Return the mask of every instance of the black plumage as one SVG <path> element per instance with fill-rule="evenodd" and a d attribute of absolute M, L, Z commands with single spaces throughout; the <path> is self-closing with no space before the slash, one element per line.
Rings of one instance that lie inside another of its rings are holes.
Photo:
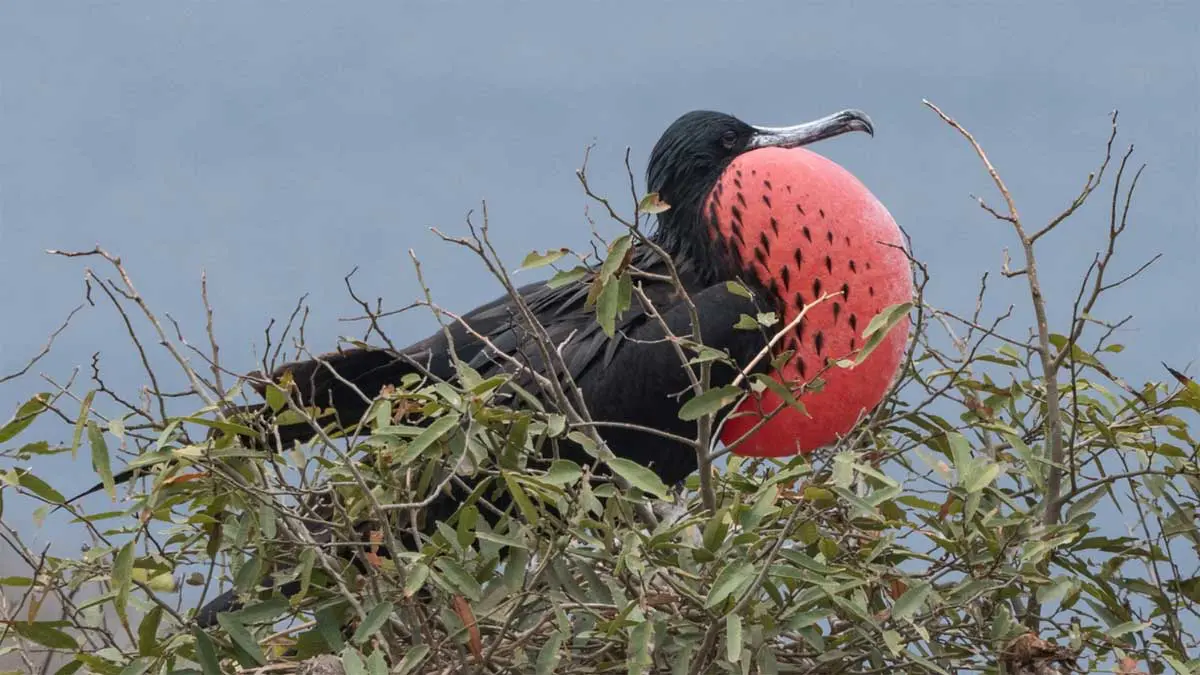
<path fill-rule="evenodd" d="M 760 331 L 734 329 L 740 316 L 772 307 L 777 301 L 765 288 L 754 288 L 758 304 L 728 290 L 725 282 L 744 277 L 740 264 L 701 213 L 705 200 L 730 162 L 741 153 L 765 146 L 793 147 L 854 130 L 872 131 L 865 114 L 850 110 L 795 127 L 759 128 L 722 113 L 698 111 L 683 115 L 664 132 L 651 153 L 646 175 L 648 191 L 657 193 L 672 208 L 659 214 L 650 240 L 669 257 L 698 312 L 704 344 L 728 352 L 739 365 L 747 364 L 766 342 Z M 538 281 L 517 290 L 559 352 L 570 376 L 579 387 L 592 420 L 642 426 L 688 438 L 696 436 L 696 422 L 679 420 L 678 409 L 691 395 L 689 377 L 659 324 L 638 301 L 618 318 L 614 337 L 606 336 L 586 302 L 591 277 L 555 288 Z M 303 401 L 333 408 L 342 424 L 357 422 L 370 405 L 354 388 L 371 397 L 411 372 L 453 381 L 457 373 L 448 348 L 452 340 L 457 356 L 485 377 L 513 369 L 506 355 L 545 376 L 551 373 L 513 299 L 505 295 L 462 316 L 470 331 L 458 323 L 396 353 L 385 349 L 354 348 L 279 367 L 271 376 L 275 379 L 290 370 Z M 697 458 L 691 446 L 632 428 L 599 427 L 599 432 L 614 453 L 652 468 L 668 484 L 676 484 L 697 468 Z M 669 281 L 642 277 L 638 282 L 673 334 L 683 336 L 691 334 L 689 310 Z M 635 243 L 631 268 L 662 277 L 668 275 L 668 263 L 650 246 Z M 279 428 L 285 442 L 309 440 L 315 433 L 307 424 Z M 234 597 L 228 593 L 201 610 L 200 623 L 212 623 L 216 611 L 229 607 Z M 719 364 L 712 370 L 711 385 L 729 384 L 737 372 Z M 558 454 L 584 463 L 591 458 L 568 443 L 558 445 Z M 517 371 L 513 380 L 530 392 L 539 389 L 530 374 Z M 436 516 L 453 513 L 453 502 L 432 507 Z M 471 332 L 488 337 L 485 343 Z"/>
<path fill-rule="evenodd" d="M 761 332 L 733 329 L 741 315 L 774 308 L 778 301 L 766 288 L 755 288 L 758 305 L 727 290 L 725 281 L 740 280 L 752 287 L 754 275 L 744 274 L 741 263 L 709 228 L 700 210 L 717 180 L 735 157 L 748 150 L 769 146 L 794 147 L 855 130 L 873 132 L 868 117 L 853 109 L 793 127 L 771 128 L 753 126 L 727 114 L 697 110 L 679 117 L 662 135 L 650 154 L 646 175 L 648 191 L 656 193 L 671 207 L 660 214 L 650 240 L 669 257 L 700 318 L 703 343 L 728 352 L 739 365 L 747 364 L 765 343 Z M 606 335 L 585 303 L 592 280 L 590 276 L 554 289 L 542 281 L 521 287 L 517 291 L 559 352 L 572 380 L 579 385 L 592 420 L 645 426 L 683 437 L 694 437 L 697 423 L 678 419 L 678 407 L 687 400 L 690 381 L 672 345 L 663 340 L 662 326 L 637 301 L 618 318 L 614 337 Z M 449 381 L 457 375 L 448 349 L 452 340 L 457 356 L 485 377 L 510 369 L 510 359 L 525 363 L 530 370 L 544 375 L 550 372 L 530 330 L 512 299 L 505 295 L 461 317 L 471 331 L 458 324 L 434 334 L 397 354 L 379 349 L 352 349 L 324 356 L 322 360 L 368 396 L 375 396 L 383 386 L 398 383 L 405 374 L 420 371 Z M 696 468 L 696 457 L 691 448 L 658 435 L 608 427 L 600 431 L 614 453 L 653 468 L 668 485 L 680 481 Z M 306 401 L 334 407 L 343 423 L 358 421 L 370 404 L 316 361 L 281 365 L 274 377 L 290 369 Z M 688 309 L 670 282 L 644 277 L 637 282 L 674 335 L 686 336 L 692 333 Z M 631 267 L 659 278 L 668 276 L 668 266 L 653 246 L 635 245 Z M 736 372 L 720 366 L 712 374 L 713 387 L 729 383 Z M 536 387 L 529 374 L 517 373 L 516 383 L 529 391 Z M 311 438 L 311 427 L 286 430 L 289 438 Z M 471 332 L 485 336 L 499 356 Z"/>

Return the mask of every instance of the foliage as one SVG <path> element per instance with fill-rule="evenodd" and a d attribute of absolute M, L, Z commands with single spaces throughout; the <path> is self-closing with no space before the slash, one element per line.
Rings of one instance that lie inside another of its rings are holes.
<path fill-rule="evenodd" d="M 29 563 L 29 573 L 0 580 L 16 597 L 6 604 L 0 651 L 24 659 L 22 669 L 67 673 L 280 672 L 320 654 L 334 654 L 346 673 L 499 672 L 845 673 L 1060 672 L 1054 669 L 1191 672 L 1198 668 L 1200 447 L 1194 435 L 1200 385 L 1174 370 L 1167 382 L 1127 383 L 1108 363 L 1124 346 L 1110 341 L 1120 323 L 1102 320 L 1100 297 L 1121 282 L 1110 269 L 1137 178 L 1127 176 L 1125 153 L 1115 171 L 1108 247 L 1086 273 L 1067 324 L 1051 324 L 1036 276 L 1038 240 L 1070 217 L 1110 172 L 1111 137 L 1104 163 L 1062 215 L 1036 231 L 1028 230 L 981 148 L 973 144 L 1007 203 L 1006 212 L 979 204 L 1018 236 L 1025 266 L 1004 276 L 1028 284 L 1036 326 L 1024 335 L 1009 328 L 1011 309 L 987 320 L 985 276 L 976 307 L 966 314 L 930 307 L 920 295 L 910 310 L 916 329 L 905 371 L 888 400 L 836 447 L 787 461 L 746 460 L 713 445 L 710 425 L 695 442 L 703 469 L 681 491 L 670 490 L 645 468 L 613 457 L 567 393 L 513 407 L 504 377 L 485 379 L 462 364 L 457 386 L 411 378 L 378 395 L 361 427 L 322 436 L 303 452 L 263 453 L 238 441 L 260 422 L 225 408 L 246 381 L 220 367 L 215 340 L 208 351 L 193 346 L 149 308 L 118 259 L 101 249 L 77 254 L 105 258 L 117 277 L 88 276 L 124 317 L 142 314 L 153 338 L 130 334 L 143 354 L 152 340 L 167 350 L 190 388 L 190 398 L 167 398 L 149 366 L 150 395 L 136 405 L 105 386 L 98 371 L 89 386 L 59 386 L 30 398 L 0 430 L 5 457 L 36 468 L 39 456 L 86 449 L 106 493 L 115 497 L 114 467 L 138 468 L 147 474 L 114 512 L 91 512 L 65 502 L 51 477 L 18 467 L 2 471 L 0 497 L 32 499 L 69 510 L 91 543 L 83 554 L 30 550 L 7 524 L 3 539 Z M 559 249 L 529 254 L 524 267 L 554 266 L 556 283 L 596 273 L 591 298 L 601 324 L 611 333 L 615 315 L 641 298 L 628 255 L 648 214 L 669 208 L 653 195 L 639 201 L 631 220 L 591 191 L 581 170 L 583 188 L 629 230 L 594 258 Z M 416 546 L 405 547 L 417 518 L 441 490 L 459 486 L 468 472 L 488 479 Z M 235 587 L 248 603 L 203 631 L 190 614 L 221 587 Z M 735 390 L 700 391 L 683 415 L 704 419 L 766 380 L 746 377 Z M 483 226 L 451 241 L 474 250 L 510 292 L 513 286 L 489 243 L 486 211 Z M 528 461 L 567 436 L 591 449 L 595 464 Z M 266 403 L 286 421 L 315 420 L 286 384 L 267 388 Z M 37 417 L 61 419 L 67 443 L 26 438 Z M 725 356 L 680 335 L 681 356 L 704 367 Z M 269 572 L 302 588 L 290 601 L 257 583 Z M 910 308 L 888 309 L 866 332 L 886 330 Z M 930 283 L 926 266 L 913 261 L 919 289 Z M 450 321 L 426 287 L 423 305 Z M 362 303 L 375 333 L 381 313 Z M 353 546 L 361 568 L 337 555 Z M 497 516 L 496 501 L 513 505 Z"/>

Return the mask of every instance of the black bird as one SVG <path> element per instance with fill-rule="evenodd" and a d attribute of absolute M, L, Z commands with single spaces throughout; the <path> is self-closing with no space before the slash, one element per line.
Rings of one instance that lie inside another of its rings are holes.
<path fill-rule="evenodd" d="M 745 152 L 762 147 L 798 147 L 855 130 L 874 134 L 870 119 L 861 111 L 849 110 L 792 127 L 756 127 L 727 114 L 699 110 L 682 115 L 664 132 L 651 153 L 646 176 L 648 191 L 656 193 L 671 207 L 657 216 L 657 227 L 649 238 L 669 256 L 699 315 L 704 344 L 727 351 L 739 365 L 748 363 L 764 344 L 763 334 L 734 328 L 741 314 L 753 314 L 755 306 L 727 290 L 725 282 L 738 279 L 755 288 L 767 308 L 777 303 L 712 234 L 700 213 L 704 200 L 732 159 Z M 591 276 L 557 288 L 536 281 L 517 290 L 560 353 L 570 376 L 582 388 L 587 409 L 594 420 L 647 427 L 689 438 L 696 434 L 696 422 L 679 420 L 677 413 L 690 382 L 672 345 L 662 339 L 662 327 L 636 302 L 618 318 L 614 337 L 606 336 L 586 302 Z M 441 330 L 397 354 L 385 349 L 354 348 L 320 357 L 329 367 L 312 360 L 281 365 L 272 375 L 274 380 L 290 370 L 306 402 L 334 408 L 342 423 L 356 423 L 370 405 L 342 379 L 371 397 L 409 373 L 422 372 L 449 381 L 456 377 L 446 333 Z M 506 360 L 492 353 L 472 332 L 487 337 L 492 346 L 541 375 L 549 374 L 532 335 L 508 294 L 463 315 L 471 331 L 456 323 L 449 331 L 457 356 L 486 378 L 506 368 Z M 686 446 L 643 431 L 607 427 L 600 432 L 614 453 L 652 468 L 667 485 L 676 484 L 697 468 L 695 454 Z M 641 279 L 642 289 L 675 336 L 691 334 L 689 311 L 669 281 Z M 635 246 L 630 267 L 653 275 L 668 276 L 667 265 L 651 246 Z M 285 440 L 307 440 L 315 434 L 307 423 L 282 430 Z M 735 373 L 725 367 L 712 374 L 712 386 L 728 385 Z M 517 374 L 516 383 L 529 391 L 537 388 L 531 374 Z"/>
<path fill-rule="evenodd" d="M 762 332 L 734 329 L 741 314 L 755 315 L 756 305 L 728 290 L 725 282 L 741 279 L 768 308 L 779 301 L 742 269 L 743 261 L 729 254 L 727 243 L 715 239 L 701 213 L 706 198 L 732 160 L 740 154 L 762 147 L 797 147 L 852 131 L 874 132 L 868 116 L 850 109 L 802 125 L 769 128 L 750 125 L 730 115 L 708 111 L 688 112 L 670 125 L 652 149 L 646 175 L 647 187 L 671 207 L 657 215 L 657 226 L 649 238 L 670 257 L 698 313 L 704 345 L 727 351 L 739 366 L 748 363 L 766 342 Z M 614 337 L 606 336 L 586 302 L 591 277 L 555 288 L 538 281 L 517 290 L 559 351 L 568 372 L 581 389 L 592 420 L 647 427 L 686 438 L 695 437 L 697 422 L 678 419 L 678 410 L 688 397 L 689 378 L 661 327 L 637 301 L 618 318 Z M 446 380 L 457 377 L 445 331 L 440 331 L 400 352 L 370 348 L 347 349 L 320 357 L 341 379 L 316 360 L 288 363 L 271 374 L 276 380 L 290 370 L 304 403 L 332 407 L 342 425 L 357 423 L 370 404 L 342 379 L 370 397 L 414 372 Z M 462 316 L 471 331 L 456 323 L 448 330 L 458 357 L 486 377 L 511 368 L 472 332 L 484 335 L 495 349 L 528 365 L 535 373 L 548 374 L 535 340 L 510 297 L 505 295 Z M 667 485 L 677 484 L 698 467 L 692 448 L 645 431 L 601 426 L 599 432 L 614 453 L 652 468 Z M 641 279 L 642 288 L 674 335 L 686 336 L 691 332 L 689 311 L 668 281 Z M 667 276 L 667 264 L 652 247 L 635 244 L 630 267 L 651 274 Z M 308 424 L 279 428 L 285 442 L 309 440 L 316 434 Z M 208 624 L 233 600 L 229 593 L 200 610 L 201 624 Z M 711 374 L 712 387 L 730 383 L 736 374 L 731 368 L 719 366 Z M 578 448 L 560 446 L 559 454 L 586 464 L 589 458 Z M 515 382 L 530 392 L 538 389 L 532 375 L 516 373 Z"/>

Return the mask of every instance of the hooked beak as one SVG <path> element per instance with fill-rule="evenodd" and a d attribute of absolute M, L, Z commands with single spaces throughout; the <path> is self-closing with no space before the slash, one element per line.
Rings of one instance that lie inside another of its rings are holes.
<path fill-rule="evenodd" d="M 795 148 L 853 131 L 864 131 L 873 137 L 874 131 L 870 118 L 864 112 L 852 109 L 842 111 L 816 120 L 796 125 L 783 127 L 752 127 L 754 131 L 748 143 L 747 150 L 768 147 Z"/>

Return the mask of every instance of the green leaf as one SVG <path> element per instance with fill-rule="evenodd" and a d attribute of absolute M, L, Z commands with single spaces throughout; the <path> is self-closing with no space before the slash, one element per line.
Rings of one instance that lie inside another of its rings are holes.
<path fill-rule="evenodd" d="M 911 587 L 898 598 L 892 608 L 891 617 L 896 620 L 900 620 L 909 618 L 922 608 L 931 592 L 932 588 L 928 582 L 922 582 Z"/>
<path fill-rule="evenodd" d="M 632 238 L 630 234 L 624 234 L 615 239 L 609 247 L 608 253 L 601 267 L 599 275 L 600 281 L 605 284 L 623 269 L 632 246 Z"/>
<path fill-rule="evenodd" d="M 367 614 L 353 635 L 352 642 L 356 644 L 363 644 L 383 627 L 395 610 L 392 602 L 384 601 L 375 605 Z"/>
<path fill-rule="evenodd" d="M 838 543 L 834 540 L 827 537 L 822 537 L 818 543 L 818 549 L 826 561 L 832 561 L 836 558 L 839 551 Z"/>
<path fill-rule="evenodd" d="M 1151 623 L 1147 622 L 1128 621 L 1112 627 L 1105 631 L 1105 634 L 1113 638 L 1117 638 L 1135 632 L 1139 632 L 1152 625 Z"/>
<path fill-rule="evenodd" d="M 775 510 L 775 503 L 778 497 L 779 489 L 777 485 L 771 484 L 766 487 L 755 499 L 751 508 L 742 515 L 741 520 L 743 528 L 752 530 L 770 513 Z"/>
<path fill-rule="evenodd" d="M 198 628 L 194 628 L 193 633 L 196 643 L 196 656 L 204 675 L 223 675 L 219 663 L 216 651 L 210 637 L 202 630 Z"/>
<path fill-rule="evenodd" d="M 18 484 L 22 487 L 28 490 L 37 496 L 51 503 L 60 504 L 65 501 L 64 496 L 45 482 L 27 470 L 19 470 Z"/>
<path fill-rule="evenodd" d="M 726 289 L 733 294 L 748 299 L 752 299 L 754 294 L 744 285 L 736 281 L 728 281 L 726 284 Z"/>
<path fill-rule="evenodd" d="M 912 302 L 904 302 L 887 307 L 870 320 L 862 335 L 865 341 L 863 346 L 854 360 L 856 364 L 861 364 L 882 342 L 894 327 L 906 317 L 914 306 Z"/>
<path fill-rule="evenodd" d="M 758 322 L 752 317 L 746 314 L 741 314 L 737 323 L 735 323 L 734 328 L 738 330 L 757 330 L 760 328 Z"/>
<path fill-rule="evenodd" d="M 561 248 L 557 250 L 551 249 L 544 253 L 541 253 L 535 250 L 526 255 L 519 268 L 525 270 L 538 268 L 553 263 L 568 254 L 570 250 L 566 248 Z"/>
<path fill-rule="evenodd" d="M 461 417 L 457 414 L 448 414 L 433 421 L 421 434 L 411 441 L 397 459 L 398 464 L 403 465 L 413 461 L 427 449 L 451 430 L 458 427 Z"/>
<path fill-rule="evenodd" d="M 989 630 L 989 637 L 993 642 L 997 642 L 1008 636 L 1010 629 L 1014 626 L 1014 621 L 1011 613 L 1007 606 L 1000 604 L 995 611 L 992 617 L 992 624 Z"/>
<path fill-rule="evenodd" d="M 778 675 L 779 671 L 777 659 L 775 655 L 774 647 L 770 644 L 766 644 L 760 648 L 756 656 L 756 660 L 758 667 L 758 673 L 761 675 Z"/>
<path fill-rule="evenodd" d="M 7 442 L 27 428 L 46 408 L 46 402 L 52 398 L 50 393 L 39 393 L 19 407 L 13 418 L 0 429 L 0 443 Z"/>
<path fill-rule="evenodd" d="M 1039 602 L 1046 604 L 1055 604 L 1064 598 L 1073 585 L 1071 578 L 1067 577 L 1059 577 L 1053 583 L 1042 586 L 1037 589 L 1036 596 Z"/>
<path fill-rule="evenodd" d="M 798 613 L 790 618 L 787 623 L 788 630 L 797 631 L 815 624 L 823 620 L 830 615 L 831 609 L 818 609 Z"/>
<path fill-rule="evenodd" d="M 882 631 L 882 636 L 884 643 L 893 656 L 898 656 L 902 648 L 902 636 L 896 631 L 891 629 Z"/>
<path fill-rule="evenodd" d="M 1028 446 L 1020 436 L 1012 433 L 1004 433 L 1004 437 L 1025 464 L 1024 474 L 1031 480 L 1035 487 L 1041 488 L 1045 485 L 1044 467 L 1036 453 Z"/>
<path fill-rule="evenodd" d="M 705 603 L 705 608 L 711 608 L 721 603 L 732 594 L 737 591 L 740 586 L 751 578 L 755 570 L 754 566 L 745 560 L 736 560 L 727 564 L 718 574 L 712 585 Z"/>
<path fill-rule="evenodd" d="M 1001 473 L 1001 468 L 999 464 L 988 462 L 984 462 L 981 466 L 976 466 L 962 486 L 968 493 L 977 493 L 988 487 Z"/>
<path fill-rule="evenodd" d="M 273 412 L 278 413 L 286 405 L 287 399 L 287 395 L 283 389 L 275 383 L 269 383 L 264 390 L 264 395 L 269 408 Z"/>
<path fill-rule="evenodd" d="M 75 660 L 88 668 L 86 672 L 90 675 L 120 675 L 121 668 L 111 660 L 103 658 L 91 653 L 81 652 L 75 655 Z"/>
<path fill-rule="evenodd" d="M 604 284 L 596 303 L 596 313 L 597 319 L 604 333 L 610 337 L 614 336 L 616 320 L 620 310 L 620 283 L 611 281 Z"/>
<path fill-rule="evenodd" d="M 91 406 L 97 390 L 90 390 L 85 396 L 81 403 L 80 413 L 75 422 L 71 447 L 71 452 L 73 460 L 77 455 L 77 451 L 80 445 L 82 435 L 90 414 Z"/>
<path fill-rule="evenodd" d="M 430 652 L 430 647 L 425 644 L 417 644 L 408 650 L 397 666 L 392 671 L 393 675 L 406 675 L 423 662 Z"/>
<path fill-rule="evenodd" d="M 1105 491 L 1101 490 L 1093 490 L 1082 499 L 1072 502 L 1068 508 L 1065 520 L 1068 522 L 1072 521 L 1081 516 L 1089 514 L 1096 503 L 1105 497 Z"/>
<path fill-rule="evenodd" d="M 477 580 L 458 562 L 449 558 L 440 558 L 436 564 L 446 581 L 456 590 L 468 599 L 477 603 L 482 597 L 482 589 Z"/>
<path fill-rule="evenodd" d="M 739 663 L 742 652 L 742 620 L 740 616 L 733 614 L 726 616 L 726 650 L 727 660 L 733 663 Z"/>
<path fill-rule="evenodd" d="M 757 323 L 765 327 L 769 328 L 778 323 L 778 315 L 774 312 L 766 312 L 764 313 L 758 313 L 756 317 Z"/>
<path fill-rule="evenodd" d="M 149 670 L 151 666 L 155 663 L 155 659 L 147 657 L 137 657 L 132 660 L 120 671 L 120 675 L 142 675 Z"/>
<path fill-rule="evenodd" d="M 648 621 L 643 621 L 631 629 L 629 639 L 629 648 L 627 660 L 627 672 L 631 675 L 640 675 L 649 671 L 653 661 L 650 650 L 653 642 L 653 624 Z"/>
<path fill-rule="evenodd" d="M 715 552 L 725 540 L 730 526 L 729 505 L 720 508 L 710 516 L 702 532 L 702 542 L 705 548 Z"/>
<path fill-rule="evenodd" d="M 535 675 L 547 675 L 553 672 L 561 659 L 560 649 L 564 641 L 565 637 L 562 631 L 556 631 L 549 636 L 539 652 L 535 664 Z"/>
<path fill-rule="evenodd" d="M 503 571 L 503 584 L 505 588 L 514 593 L 524 588 L 527 568 L 531 556 L 527 549 L 511 549 L 509 553 L 509 559 Z"/>
<path fill-rule="evenodd" d="M 751 376 L 752 381 L 761 383 L 768 389 L 775 393 L 787 406 L 803 414 L 807 415 L 806 407 L 796 399 L 790 390 L 771 375 L 763 373 L 756 373 Z"/>
<path fill-rule="evenodd" d="M 478 530 L 475 534 L 479 539 L 503 546 L 511 547 L 515 548 L 528 549 L 528 545 L 522 539 L 503 535 L 483 530 Z"/>
<path fill-rule="evenodd" d="M 146 656 L 156 655 L 158 646 L 157 634 L 164 611 L 161 605 L 155 605 L 143 618 L 139 624 L 137 632 L 139 654 Z"/>
<path fill-rule="evenodd" d="M 692 346 L 697 352 L 696 356 L 689 360 L 688 364 L 697 364 L 714 361 L 729 361 L 729 355 L 725 352 L 706 346 L 701 345 L 697 346 Z"/>
<path fill-rule="evenodd" d="M 483 380 L 471 388 L 471 393 L 481 395 L 489 393 L 508 381 L 508 376 L 504 375 L 496 375 Z"/>
<path fill-rule="evenodd" d="M 178 419 L 172 419 L 158 436 L 154 448 L 155 451 L 162 451 L 171 440 L 181 424 L 182 420 Z"/>
<path fill-rule="evenodd" d="M 556 289 L 571 283 L 577 282 L 585 278 L 590 271 L 586 266 L 575 266 L 573 269 L 559 271 L 548 280 L 545 285 L 552 289 Z"/>
<path fill-rule="evenodd" d="M 539 476 L 538 480 L 552 485 L 561 486 L 571 485 L 578 481 L 582 476 L 582 469 L 578 464 L 570 460 L 561 459 L 554 460 L 544 476 Z"/>
<path fill-rule="evenodd" d="M 123 545 L 116 555 L 111 574 L 112 580 L 116 595 L 114 602 L 115 609 L 120 617 L 125 620 L 129 597 L 132 587 L 132 573 L 135 551 L 135 540 L 130 540 Z"/>
<path fill-rule="evenodd" d="M 388 669 L 383 652 L 377 649 L 372 652 L 367 661 L 367 670 L 370 675 L 388 675 Z"/>
<path fill-rule="evenodd" d="M 27 622 L 13 621 L 8 624 L 20 635 L 26 639 L 48 648 L 59 650 L 76 650 L 79 646 L 75 638 L 53 626 L 61 622 Z"/>
<path fill-rule="evenodd" d="M 633 486 L 661 499 L 668 499 L 670 490 L 654 471 L 643 465 L 628 459 L 614 457 L 608 460 L 608 465 L 620 476 L 626 480 Z"/>
<path fill-rule="evenodd" d="M 266 665 L 266 658 L 257 642 L 247 628 L 232 614 L 222 612 L 217 614 L 217 620 L 220 625 L 239 648 L 258 665 Z"/>
<path fill-rule="evenodd" d="M 1163 653 L 1162 658 L 1174 669 L 1176 673 L 1194 673 L 1200 670 L 1200 659 L 1193 659 L 1190 663 L 1185 663 L 1168 653 Z"/>
<path fill-rule="evenodd" d="M 624 313 L 631 307 L 633 286 L 631 273 L 627 270 L 620 275 L 618 282 L 618 316 Z"/>
<path fill-rule="evenodd" d="M 366 668 L 361 656 L 357 650 L 350 646 L 346 646 L 342 651 L 340 657 L 344 672 L 344 675 L 367 675 Z"/>
<path fill-rule="evenodd" d="M 538 511 L 524 489 L 521 485 L 518 477 L 512 473 L 504 472 L 503 476 L 510 493 L 518 507 L 527 521 L 532 525 L 537 525 L 539 518 Z"/>
<path fill-rule="evenodd" d="M 865 517 L 882 522 L 883 518 L 877 508 L 854 493 L 844 488 L 835 486 L 833 490 L 839 497 L 853 507 L 856 511 L 852 514 L 856 517 Z"/>
<path fill-rule="evenodd" d="M 238 569 L 234 579 L 234 585 L 239 593 L 248 593 L 254 589 L 258 584 L 262 576 L 262 559 L 257 555 L 253 555 Z"/>
<path fill-rule="evenodd" d="M 106 493 L 112 499 L 116 499 L 115 483 L 111 467 L 109 451 L 102 432 L 95 421 L 87 421 L 87 430 L 91 453 L 93 468 L 100 477 Z"/>
<path fill-rule="evenodd" d="M 318 631 L 331 651 L 338 652 L 344 647 L 341 630 L 342 622 L 341 618 L 342 613 L 335 605 L 316 612 L 315 617 Z"/>
<path fill-rule="evenodd" d="M 113 418 L 108 421 L 107 426 L 108 430 L 119 440 L 123 442 L 125 437 L 125 426 L 124 419 L 120 418 Z"/>
<path fill-rule="evenodd" d="M 672 207 L 669 204 L 662 200 L 658 192 L 652 192 L 645 195 L 639 202 L 637 210 L 641 213 L 653 215 L 667 211 Z"/>
<path fill-rule="evenodd" d="M 961 475 L 966 473 L 970 465 L 974 460 L 973 454 L 969 442 L 962 434 L 955 432 L 946 433 L 948 443 L 951 451 L 951 457 L 955 467 Z"/>
<path fill-rule="evenodd" d="M 221 431 L 231 436 L 239 435 L 253 438 L 257 435 L 254 430 L 247 426 L 219 420 L 212 420 L 195 416 L 181 418 L 181 421 L 197 424 L 209 428 Z"/>
<path fill-rule="evenodd" d="M 430 568 L 423 563 L 418 563 L 412 567 L 405 581 L 403 592 L 406 597 L 411 598 L 423 587 L 431 572 Z"/>
<path fill-rule="evenodd" d="M 236 616 L 239 621 L 247 625 L 266 622 L 272 622 L 290 608 L 289 602 L 284 597 L 272 597 L 262 602 L 248 606 L 236 612 Z"/>
<path fill-rule="evenodd" d="M 715 413 L 731 403 L 743 394 L 743 389 L 732 385 L 727 385 L 708 390 L 688 400 L 679 410 L 678 417 L 683 420 L 688 421 L 696 420 L 707 414 Z"/>
<path fill-rule="evenodd" d="M 310 548 L 306 548 L 301 551 L 299 558 L 300 560 L 299 572 L 300 586 L 299 592 L 293 597 L 293 601 L 297 602 L 301 600 L 306 596 L 311 583 L 311 578 L 316 559 L 316 554 L 314 550 Z"/>
<path fill-rule="evenodd" d="M 76 654 L 76 659 L 65 664 L 56 671 L 54 675 L 72 675 L 83 667 L 85 664 L 82 660 L 78 660 L 80 655 Z"/>

